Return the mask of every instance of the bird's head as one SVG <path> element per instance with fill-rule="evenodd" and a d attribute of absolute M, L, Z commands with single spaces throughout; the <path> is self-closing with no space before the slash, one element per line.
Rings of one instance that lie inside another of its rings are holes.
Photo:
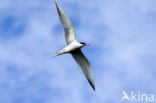
<path fill-rule="evenodd" d="M 79 43 L 83 45 L 81 46 L 89 46 L 89 44 L 82 42 Z"/>

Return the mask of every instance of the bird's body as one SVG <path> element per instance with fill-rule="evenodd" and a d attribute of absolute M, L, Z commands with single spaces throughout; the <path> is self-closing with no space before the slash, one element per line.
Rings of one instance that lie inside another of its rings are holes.
<path fill-rule="evenodd" d="M 66 53 L 70 53 L 75 60 L 81 68 L 81 69 L 89 82 L 93 89 L 95 90 L 95 87 L 93 78 L 91 70 L 90 64 L 86 57 L 84 55 L 81 50 L 82 47 L 87 46 L 89 45 L 83 42 L 79 42 L 77 41 L 74 28 L 71 22 L 64 12 L 61 8 L 57 3 L 55 0 L 56 7 L 59 15 L 60 20 L 64 30 L 65 38 L 67 46 L 63 49 L 61 51 L 57 52 L 55 56 L 61 55 Z"/>
<path fill-rule="evenodd" d="M 63 49 L 57 53 L 56 52 L 56 56 L 61 55 L 67 53 L 71 53 L 83 47 L 85 45 L 83 45 L 76 41 L 74 41 L 68 45 Z"/>

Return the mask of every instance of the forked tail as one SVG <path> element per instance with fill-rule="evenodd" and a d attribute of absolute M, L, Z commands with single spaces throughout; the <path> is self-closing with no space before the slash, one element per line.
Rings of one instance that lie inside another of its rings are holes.
<path fill-rule="evenodd" d="M 53 57 L 54 57 L 64 54 L 60 51 L 58 52 L 57 52 L 51 55 Z"/>

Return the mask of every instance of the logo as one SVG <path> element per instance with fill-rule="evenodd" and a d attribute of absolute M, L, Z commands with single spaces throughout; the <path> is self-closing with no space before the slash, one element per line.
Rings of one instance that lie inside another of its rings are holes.
<path fill-rule="evenodd" d="M 121 98 L 122 101 L 126 101 L 127 99 L 127 101 L 140 102 L 153 102 L 154 100 L 154 94 L 149 94 L 138 92 L 136 93 L 132 91 L 131 92 L 129 96 L 125 91 L 122 91 L 123 96 Z"/>

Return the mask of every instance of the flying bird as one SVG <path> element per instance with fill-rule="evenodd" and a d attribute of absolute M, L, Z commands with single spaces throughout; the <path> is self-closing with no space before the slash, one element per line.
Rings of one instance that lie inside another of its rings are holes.
<path fill-rule="evenodd" d="M 77 41 L 74 28 L 71 22 L 65 13 L 62 9 L 58 4 L 55 0 L 55 2 L 56 6 L 59 17 L 64 30 L 65 38 L 67 46 L 63 49 L 55 54 L 55 56 L 61 55 L 63 54 L 70 53 L 75 60 L 81 68 L 81 69 L 83 73 L 86 77 L 88 81 L 94 90 L 95 92 L 95 87 L 92 73 L 89 61 L 87 59 L 84 55 L 81 50 L 81 48 L 90 45 L 88 44 L 83 42 L 79 42 Z"/>

